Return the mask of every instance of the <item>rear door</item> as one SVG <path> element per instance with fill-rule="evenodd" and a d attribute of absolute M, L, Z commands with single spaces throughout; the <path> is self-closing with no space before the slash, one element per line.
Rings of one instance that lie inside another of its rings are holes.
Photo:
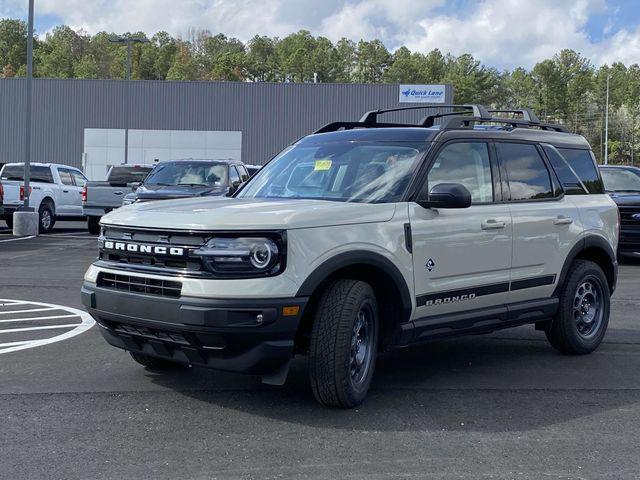
<path fill-rule="evenodd" d="M 57 167 L 57 170 L 60 178 L 61 186 L 60 184 L 61 193 L 60 200 L 56 207 L 56 214 L 71 216 L 72 215 L 82 215 L 82 211 L 81 194 L 78 193 L 77 188 L 74 182 L 71 169 Z"/>
<path fill-rule="evenodd" d="M 444 209 L 424 208 L 415 203 L 409 203 L 409 215 L 411 223 L 415 289 L 417 306 L 416 317 L 423 319 L 422 325 L 426 330 L 433 327 L 429 322 L 438 323 L 443 320 L 430 317 L 504 305 L 508 297 L 512 247 L 512 227 L 509 206 L 500 201 L 500 183 L 497 165 L 493 157 L 490 143 L 476 140 L 457 140 L 443 145 L 436 154 L 429 171 L 427 180 L 429 189 L 440 182 L 462 183 L 472 194 L 472 204 L 469 208 L 457 209 Z"/>
<path fill-rule="evenodd" d="M 577 208 L 564 194 L 555 175 L 549 166 L 541 147 L 533 143 L 496 142 L 496 148 L 503 175 L 507 180 L 507 197 L 513 223 L 513 259 L 512 263 L 510 303 L 547 298 L 551 296 L 568 253 L 575 243 L 581 231 Z"/>

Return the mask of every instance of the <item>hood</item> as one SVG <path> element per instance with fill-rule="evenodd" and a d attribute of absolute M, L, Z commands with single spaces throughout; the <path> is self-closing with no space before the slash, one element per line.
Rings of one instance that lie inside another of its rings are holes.
<path fill-rule="evenodd" d="M 159 185 L 141 185 L 135 193 L 136 198 L 143 200 L 162 199 L 182 198 L 207 195 L 223 195 L 228 191 L 227 187 L 221 186 L 190 186 L 184 185 L 180 186 L 176 185 L 169 186 Z"/>
<path fill-rule="evenodd" d="M 209 197 L 133 204 L 113 211 L 102 218 L 102 223 L 164 229 L 225 230 L 293 229 L 389 221 L 394 216 L 395 204 L 369 204 L 297 199 L 287 200 L 270 200 L 240 199 L 224 197 Z"/>
<path fill-rule="evenodd" d="M 623 192 L 613 192 L 608 194 L 614 201 L 618 205 L 624 206 L 629 205 L 629 206 L 634 205 L 640 205 L 640 193 L 634 192 L 625 193 Z"/>

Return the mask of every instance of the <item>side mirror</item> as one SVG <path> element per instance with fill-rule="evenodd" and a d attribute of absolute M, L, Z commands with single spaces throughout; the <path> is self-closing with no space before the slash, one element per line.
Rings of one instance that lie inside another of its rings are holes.
<path fill-rule="evenodd" d="M 425 208 L 468 208 L 471 204 L 471 195 L 469 191 L 464 185 L 456 183 L 441 183 L 436 185 L 427 193 L 426 189 L 420 193 L 417 202 L 418 204 Z"/>
<path fill-rule="evenodd" d="M 134 191 L 141 185 L 141 182 L 132 182 L 131 184 L 130 182 L 130 186 L 133 192 Z"/>

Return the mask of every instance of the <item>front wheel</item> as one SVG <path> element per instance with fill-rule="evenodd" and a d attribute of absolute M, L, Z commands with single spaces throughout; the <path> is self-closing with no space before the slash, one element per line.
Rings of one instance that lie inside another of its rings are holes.
<path fill-rule="evenodd" d="M 608 325 L 610 309 L 610 293 L 606 276 L 602 270 L 596 263 L 586 260 L 576 260 L 568 271 L 566 279 L 560 295 L 558 312 L 545 334 L 553 347 L 565 354 L 587 354 L 595 350 L 603 340 Z"/>
<path fill-rule="evenodd" d="M 342 279 L 331 284 L 323 294 L 318 304 L 312 329 L 309 359 L 309 375 L 314 396 L 322 405 L 346 408 L 357 406 L 364 400 L 369 389 L 374 370 L 377 351 L 379 326 L 378 308 L 375 295 L 370 285 L 361 281 Z"/>
<path fill-rule="evenodd" d="M 87 219 L 88 230 L 90 234 L 95 235 L 99 234 L 100 232 L 100 217 L 92 216 L 88 216 Z"/>

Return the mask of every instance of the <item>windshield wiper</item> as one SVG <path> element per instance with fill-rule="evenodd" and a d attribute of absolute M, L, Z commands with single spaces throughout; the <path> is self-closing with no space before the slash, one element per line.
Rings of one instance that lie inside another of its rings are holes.
<path fill-rule="evenodd" d="M 620 193 L 629 192 L 636 193 L 640 193 L 640 189 L 617 189 L 612 191 L 615 193 Z"/>
<path fill-rule="evenodd" d="M 209 186 L 209 185 L 201 183 L 179 183 L 178 186 Z"/>

